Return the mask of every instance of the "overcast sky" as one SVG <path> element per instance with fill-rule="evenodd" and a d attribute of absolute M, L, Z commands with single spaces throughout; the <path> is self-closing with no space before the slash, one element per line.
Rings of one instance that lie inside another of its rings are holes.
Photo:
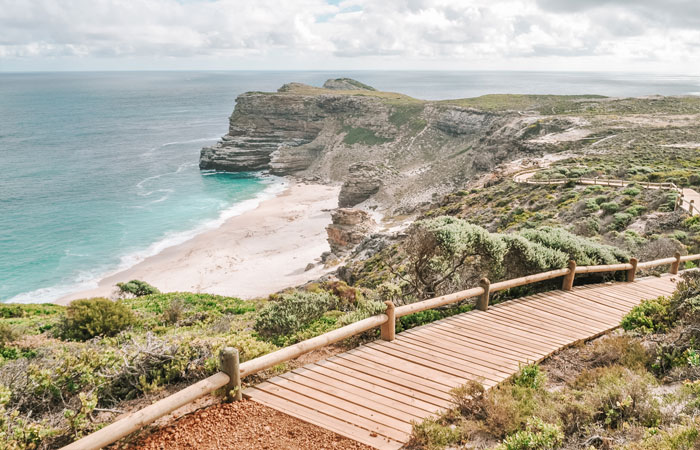
<path fill-rule="evenodd" d="M 700 0 L 356 0 L 0 0 L 0 71 L 32 70 L 265 69 L 293 70 L 366 69 L 470 70 L 475 69 L 645 71 L 700 75 Z"/>

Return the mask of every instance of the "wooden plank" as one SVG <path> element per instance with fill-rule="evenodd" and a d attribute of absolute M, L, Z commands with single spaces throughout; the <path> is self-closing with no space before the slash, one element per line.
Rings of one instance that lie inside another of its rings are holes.
<path fill-rule="evenodd" d="M 489 348 L 501 351 L 519 359 L 524 358 L 531 358 L 539 354 L 531 349 L 523 349 L 516 345 L 510 341 L 482 333 L 477 330 L 464 330 L 462 331 L 436 323 L 429 331 L 432 333 L 439 333 L 447 337 L 453 337 L 456 339 L 469 340 L 483 347 L 484 349 Z"/>
<path fill-rule="evenodd" d="M 483 320 L 471 320 L 468 318 L 464 318 L 457 316 L 453 317 L 448 323 L 462 328 L 471 329 L 476 325 L 486 325 L 489 329 L 506 331 L 512 336 L 516 338 L 526 338 L 534 344 L 536 344 L 545 349 L 554 346 L 561 345 L 565 340 L 550 338 L 539 334 L 531 333 L 518 326 L 498 320 L 492 315 L 486 313 L 487 317 Z"/>
<path fill-rule="evenodd" d="M 363 429 L 353 423 L 338 419 L 332 415 L 319 414 L 316 410 L 255 388 L 250 388 L 243 392 L 245 395 L 253 400 L 302 420 L 332 431 L 336 433 L 378 449 L 397 450 L 404 446 L 404 442 L 403 438 L 399 441 L 380 436 L 375 432 Z"/>
<path fill-rule="evenodd" d="M 400 384 L 382 383 L 383 380 L 369 378 L 370 382 L 362 376 L 362 373 L 356 371 L 352 372 L 339 370 L 339 366 L 332 368 L 325 366 L 314 364 L 310 364 L 303 367 L 309 371 L 305 375 L 311 377 L 317 375 L 323 376 L 330 384 L 337 383 L 344 384 L 356 388 L 361 389 L 389 398 L 401 403 L 411 408 L 407 411 L 417 412 L 421 410 L 423 415 L 427 414 L 431 414 L 442 408 L 421 399 L 422 395 L 415 391 L 411 390 Z M 386 384 L 394 388 L 392 389 L 385 387 Z"/>
<path fill-rule="evenodd" d="M 414 329 L 406 330 L 396 337 L 406 336 L 412 339 L 417 339 L 430 340 L 442 345 L 443 341 L 447 345 L 456 345 L 476 357 L 497 363 L 502 366 L 509 364 L 513 361 L 522 358 L 523 353 L 508 353 L 499 351 L 496 346 L 486 345 L 476 340 L 455 335 L 452 333 L 446 333 L 441 331 L 436 328 L 431 329 L 423 329 L 414 331 Z"/>
<path fill-rule="evenodd" d="M 416 348 L 402 342 L 393 341 L 395 342 L 373 342 L 365 345 L 369 348 L 373 348 L 401 358 L 405 358 L 409 361 L 425 361 L 427 367 L 434 368 L 444 367 L 454 369 L 458 371 L 460 375 L 480 377 L 498 382 L 509 375 L 507 373 L 496 370 L 477 364 L 465 361 L 457 361 L 452 358 L 426 351 L 420 348 Z"/>
<path fill-rule="evenodd" d="M 410 431 L 406 432 L 399 430 L 363 416 L 362 413 L 368 413 L 361 408 L 356 408 L 352 404 L 339 407 L 338 405 L 318 400 L 315 396 L 316 392 L 305 395 L 306 394 L 291 389 L 266 381 L 257 386 L 256 389 L 269 393 L 315 410 L 324 415 L 338 418 L 342 420 L 346 421 L 359 427 L 397 441 L 405 440 Z M 353 410 L 359 412 L 360 414 L 353 413 Z"/>
<path fill-rule="evenodd" d="M 335 361 L 341 364 L 341 360 L 353 363 L 350 367 L 357 368 L 357 370 L 361 370 L 360 366 L 369 367 L 373 369 L 378 369 L 387 373 L 418 383 L 424 384 L 426 388 L 430 388 L 430 392 L 435 393 L 440 392 L 446 400 L 452 400 L 448 392 L 453 387 L 452 383 L 445 384 L 437 379 L 428 377 L 422 372 L 416 372 L 415 367 L 407 369 L 405 365 L 397 366 L 392 364 L 388 358 L 384 360 L 368 355 L 347 352 L 335 356 Z"/>
<path fill-rule="evenodd" d="M 387 352 L 376 349 L 363 346 L 360 352 L 355 353 L 358 357 L 371 360 L 375 362 L 389 364 L 402 370 L 434 381 L 443 384 L 447 390 L 468 381 L 468 375 L 455 370 L 448 367 L 435 364 L 431 367 L 430 363 L 423 361 L 418 361 L 414 362 L 409 359 L 400 357 Z"/>
<path fill-rule="evenodd" d="M 475 351 L 474 349 L 456 345 L 448 342 L 422 337 L 419 335 L 410 337 L 402 336 L 397 336 L 396 340 L 404 345 L 419 349 L 424 352 L 432 352 L 454 359 L 462 361 L 467 361 L 480 364 L 486 367 L 494 369 L 500 372 L 508 373 L 512 372 L 513 367 L 517 367 L 517 363 L 510 359 L 507 363 L 501 361 L 496 362 L 491 358 L 480 352 Z"/>
<path fill-rule="evenodd" d="M 607 323 L 619 321 L 621 314 L 615 315 L 611 315 L 597 312 L 593 309 L 595 305 L 589 302 L 585 303 L 582 302 L 575 306 L 574 302 L 561 299 L 545 297 L 537 297 L 531 304 L 532 307 L 541 309 L 548 308 L 555 311 L 560 315 L 583 321 L 587 321 L 595 325 L 597 322 Z"/>
<path fill-rule="evenodd" d="M 451 398 L 442 391 L 438 391 L 438 396 L 423 385 L 391 375 L 387 375 L 363 366 L 352 364 L 355 368 L 348 367 L 332 361 L 326 360 L 322 360 L 313 365 L 325 370 L 322 372 L 328 375 L 330 370 L 334 373 L 334 377 L 343 380 L 352 379 L 360 383 L 367 382 L 381 389 L 385 389 L 398 394 L 407 396 L 415 400 L 417 406 L 426 405 L 425 408 L 432 411 L 436 409 L 449 408 L 451 404 Z"/>
<path fill-rule="evenodd" d="M 481 342 L 488 341 L 501 348 L 506 349 L 510 348 L 526 356 L 535 357 L 545 350 L 540 345 L 528 345 L 521 340 L 509 336 L 505 336 L 503 331 L 495 331 L 489 328 L 487 324 L 480 326 L 474 326 L 467 329 L 453 326 L 447 323 L 442 323 L 435 326 L 434 329 L 448 333 L 469 338 L 472 338 Z"/>
<path fill-rule="evenodd" d="M 587 335 L 587 332 L 577 331 L 570 328 L 563 327 L 561 323 L 557 325 L 542 320 L 541 317 L 534 318 L 506 309 L 492 310 L 488 313 L 495 316 L 499 322 L 517 324 L 523 329 L 530 330 L 534 333 L 542 334 L 543 333 L 549 333 L 551 336 L 563 339 L 567 342 L 573 339 L 575 340 Z"/>
<path fill-rule="evenodd" d="M 317 383 L 296 373 L 290 372 L 268 380 L 267 382 L 315 399 L 357 415 L 400 431 L 410 433 L 412 429 L 411 422 L 415 416 L 393 409 L 374 400 L 379 397 L 367 392 L 362 396 L 343 391 L 326 384 Z"/>
<path fill-rule="evenodd" d="M 517 303 L 510 305 L 508 301 L 494 306 L 493 309 L 503 306 L 500 310 L 506 310 L 511 313 L 515 313 L 551 324 L 569 328 L 578 332 L 595 333 L 598 328 L 586 321 L 581 321 L 581 318 L 577 318 L 563 317 L 550 310 L 542 310 L 533 308 L 527 303 Z"/>

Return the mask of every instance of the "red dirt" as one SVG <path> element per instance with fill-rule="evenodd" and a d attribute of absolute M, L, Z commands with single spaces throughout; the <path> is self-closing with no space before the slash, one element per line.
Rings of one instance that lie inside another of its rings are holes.
<path fill-rule="evenodd" d="M 126 447 L 131 450 L 219 450 L 224 449 L 257 450 L 261 449 L 316 450 L 370 450 L 370 447 L 287 415 L 252 401 L 245 400 L 240 402 L 218 404 L 186 416 L 172 424 L 162 428 L 147 436 L 142 440 Z"/>

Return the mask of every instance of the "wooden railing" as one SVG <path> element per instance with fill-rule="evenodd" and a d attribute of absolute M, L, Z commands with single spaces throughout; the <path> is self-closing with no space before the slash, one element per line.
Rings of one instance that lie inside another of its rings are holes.
<path fill-rule="evenodd" d="M 487 310 L 491 293 L 564 276 L 561 289 L 571 291 L 576 274 L 627 271 L 627 281 L 633 281 L 637 270 L 650 268 L 670 264 L 670 274 L 677 274 L 683 262 L 700 260 L 700 254 L 682 256 L 677 252 L 674 257 L 639 263 L 634 257 L 627 263 L 577 267 L 575 261 L 570 261 L 568 268 L 554 270 L 491 284 L 488 279 L 482 279 L 477 287 L 430 299 L 398 307 L 388 300 L 386 313 L 370 317 L 365 319 L 265 355 L 239 364 L 237 350 L 229 347 L 222 350 L 220 357 L 222 372 L 217 373 L 147 407 L 133 413 L 63 448 L 63 450 L 89 450 L 102 448 L 136 431 L 183 406 L 203 396 L 225 387 L 229 399 L 240 399 L 241 386 L 240 382 L 241 378 L 296 358 L 311 351 L 351 337 L 381 326 L 381 338 L 389 341 L 394 339 L 395 324 L 396 318 L 477 297 L 476 308 L 483 311 Z"/>
<path fill-rule="evenodd" d="M 632 184 L 636 184 L 646 188 L 657 189 L 668 189 L 678 193 L 674 208 L 682 207 L 687 210 L 693 216 L 696 212 L 700 214 L 700 208 L 694 204 L 694 200 L 687 200 L 684 196 L 683 189 L 679 188 L 674 182 L 666 182 L 660 183 L 604 178 L 566 177 L 552 178 L 541 180 L 529 178 L 522 181 L 518 181 L 518 178 L 525 174 L 536 173 L 546 168 L 535 168 L 521 171 L 516 173 L 513 177 L 514 180 L 528 184 L 539 184 L 543 185 L 550 184 L 564 184 L 570 182 L 580 184 L 623 187 Z"/>

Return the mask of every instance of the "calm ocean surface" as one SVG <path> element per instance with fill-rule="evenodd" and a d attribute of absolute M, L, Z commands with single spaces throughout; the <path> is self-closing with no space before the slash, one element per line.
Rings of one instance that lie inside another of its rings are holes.
<path fill-rule="evenodd" d="M 145 258 L 219 224 L 228 217 L 254 207 L 260 199 L 279 191 L 280 180 L 253 174 L 228 174 L 200 173 L 197 166 L 200 147 L 211 144 L 226 131 L 236 95 L 249 90 L 274 90 L 290 80 L 319 85 L 329 77 L 350 76 L 380 89 L 401 92 L 423 99 L 470 97 L 491 93 L 601 94 L 610 96 L 671 95 L 700 95 L 700 77 L 625 74 L 506 72 L 112 72 L 108 73 L 0 73 L 0 301 L 50 301 L 73 291 L 94 287 L 101 276 L 132 265 Z"/>

